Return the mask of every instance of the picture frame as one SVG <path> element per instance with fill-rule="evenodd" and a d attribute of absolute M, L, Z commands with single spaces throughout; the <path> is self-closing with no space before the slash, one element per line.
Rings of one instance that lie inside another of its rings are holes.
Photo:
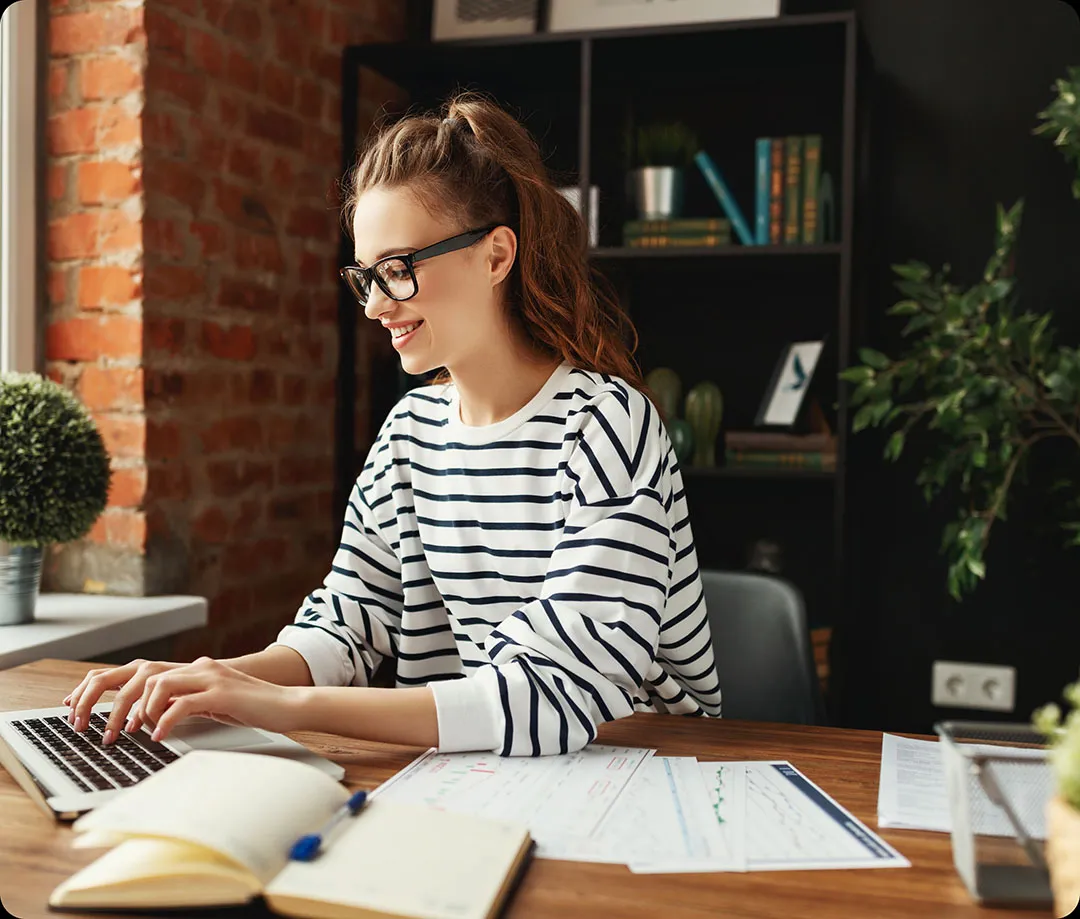
<path fill-rule="evenodd" d="M 759 428 L 792 432 L 800 430 L 805 426 L 806 411 L 810 401 L 808 397 L 812 389 L 816 371 L 821 362 L 827 340 L 823 339 L 788 342 L 782 349 L 759 407 L 754 425 Z"/>
<path fill-rule="evenodd" d="M 686 23 L 767 18 L 777 18 L 781 13 L 782 0 L 666 0 L 659 2 L 652 0 L 549 0 L 547 31 L 551 32 L 578 31 L 611 28 L 630 28 L 640 26 L 684 24 Z"/>
<path fill-rule="evenodd" d="M 458 39 L 529 34 L 538 30 L 541 0 L 432 0 L 431 37 L 432 42 Z"/>

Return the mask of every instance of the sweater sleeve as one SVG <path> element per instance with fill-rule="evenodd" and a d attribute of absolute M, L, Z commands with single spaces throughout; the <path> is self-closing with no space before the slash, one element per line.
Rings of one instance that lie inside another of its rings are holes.
<path fill-rule="evenodd" d="M 390 438 L 393 411 L 369 452 L 367 461 L 352 491 L 346 508 L 340 543 L 322 587 L 309 594 L 292 621 L 281 630 L 273 644 L 288 646 L 304 656 L 315 686 L 340 685 L 367 685 L 383 657 L 395 656 L 400 628 L 403 597 L 400 561 L 389 543 L 395 539 L 390 531 L 396 524 L 392 509 Z"/>
<path fill-rule="evenodd" d="M 503 755 L 541 755 L 579 750 L 595 738 L 598 724 L 630 715 L 656 657 L 662 613 L 671 583 L 676 545 L 667 509 L 671 483 L 667 459 L 668 441 L 657 412 L 641 393 L 620 387 L 616 392 L 606 391 L 584 407 L 579 432 L 565 464 L 566 515 L 562 536 L 551 556 L 539 596 L 521 606 L 492 631 L 485 647 L 491 662 L 466 679 L 430 684 L 437 701 L 440 750 L 490 749 Z"/>

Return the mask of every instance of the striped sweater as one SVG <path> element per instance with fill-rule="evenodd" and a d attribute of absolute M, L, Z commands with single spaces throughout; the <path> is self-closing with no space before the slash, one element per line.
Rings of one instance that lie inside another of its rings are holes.
<path fill-rule="evenodd" d="M 595 738 L 597 725 L 639 711 L 719 716 L 720 692 L 700 577 L 679 467 L 661 419 L 649 400 L 619 378 L 583 371 L 563 363 L 527 405 L 503 421 L 480 427 L 463 424 L 453 384 L 420 386 L 403 397 L 383 425 L 349 499 L 340 545 L 323 586 L 311 593 L 276 641 L 303 655 L 316 685 L 365 685 L 384 656 L 395 657 L 397 686 L 430 685 L 436 703 L 440 751 L 491 750 L 504 755 L 538 755 L 578 750 Z"/>

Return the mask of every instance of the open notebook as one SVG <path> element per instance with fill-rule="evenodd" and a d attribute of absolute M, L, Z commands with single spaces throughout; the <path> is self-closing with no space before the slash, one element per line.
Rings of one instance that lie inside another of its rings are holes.
<path fill-rule="evenodd" d="M 61 909 L 140 909 L 213 907 L 245 904 L 261 895 L 274 913 L 318 919 L 358 919 L 362 917 L 423 917 L 427 919 L 485 919 L 499 914 L 534 846 L 525 826 L 372 798 L 359 813 L 338 823 L 325 839 L 321 852 L 313 862 L 288 861 L 288 853 L 299 836 L 320 831 L 334 812 L 350 797 L 346 788 L 308 764 L 249 753 L 195 750 L 74 822 L 75 847 L 109 846 L 109 851 L 54 888 L 49 905 Z"/>

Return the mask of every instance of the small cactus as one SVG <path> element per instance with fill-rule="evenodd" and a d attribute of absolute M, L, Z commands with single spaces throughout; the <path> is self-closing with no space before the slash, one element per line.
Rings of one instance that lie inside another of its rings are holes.
<path fill-rule="evenodd" d="M 694 386 L 687 394 L 685 406 L 685 417 L 693 429 L 694 439 L 693 466 L 706 467 L 715 466 L 715 448 L 722 418 L 723 406 L 722 394 L 718 386 L 710 381 L 703 381 Z"/>

